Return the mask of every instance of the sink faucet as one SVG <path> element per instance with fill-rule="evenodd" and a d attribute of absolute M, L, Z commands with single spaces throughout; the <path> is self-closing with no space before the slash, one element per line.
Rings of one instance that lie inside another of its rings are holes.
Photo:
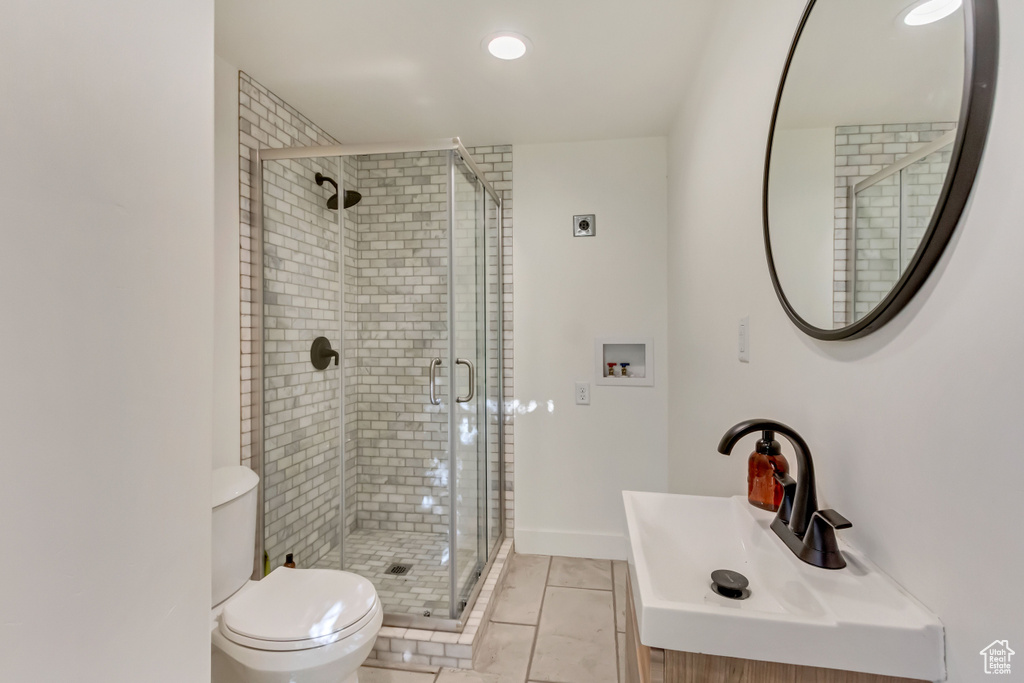
<path fill-rule="evenodd" d="M 786 437 L 794 447 L 799 477 L 795 480 L 787 474 L 776 471 L 775 478 L 783 487 L 784 499 L 770 527 L 801 560 L 818 567 L 833 569 L 845 567 L 846 563 L 837 545 L 835 529 L 851 528 L 852 524 L 835 510 L 818 510 L 813 463 L 809 447 L 803 438 L 793 429 L 781 423 L 764 419 L 752 419 L 737 424 L 728 430 L 719 443 L 718 451 L 728 456 L 741 438 L 754 432 L 777 432 Z"/>

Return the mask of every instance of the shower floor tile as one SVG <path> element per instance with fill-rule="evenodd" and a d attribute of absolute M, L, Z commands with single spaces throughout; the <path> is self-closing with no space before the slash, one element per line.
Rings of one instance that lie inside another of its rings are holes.
<path fill-rule="evenodd" d="M 372 582 L 383 604 L 385 613 L 425 615 L 428 611 L 434 617 L 448 618 L 450 585 L 447 535 L 397 531 L 356 529 L 346 536 L 346 559 L 344 569 L 361 575 Z M 339 549 L 331 550 L 316 563 L 315 567 L 338 569 L 340 564 Z M 468 552 L 464 561 L 460 561 L 464 576 L 460 578 L 460 585 L 465 585 L 464 580 L 476 569 Z M 386 570 L 394 563 L 413 565 L 406 574 L 398 576 L 386 574 Z"/>

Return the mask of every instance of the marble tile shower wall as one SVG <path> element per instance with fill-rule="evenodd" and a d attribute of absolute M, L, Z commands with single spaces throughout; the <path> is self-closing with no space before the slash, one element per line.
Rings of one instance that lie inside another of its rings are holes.
<path fill-rule="evenodd" d="M 940 191 L 949 159 L 949 152 L 939 152 L 910 167 L 901 189 L 899 174 L 892 176 L 860 194 L 858 201 L 856 245 L 849 245 L 853 236 L 848 229 L 848 188 L 878 172 L 954 128 L 956 123 L 933 122 L 929 123 L 881 124 L 837 127 L 835 138 L 835 184 L 833 321 L 836 328 L 850 324 L 851 307 L 859 318 L 877 305 L 900 276 L 901 228 L 901 199 L 904 208 L 902 242 L 904 255 L 912 254 L 926 229 Z M 856 268 L 857 277 L 856 294 L 850 291 L 851 267 Z"/>
<path fill-rule="evenodd" d="M 335 213 L 326 208 L 324 194 L 313 179 L 316 172 L 324 170 L 318 160 L 268 161 L 264 166 L 264 212 L 263 365 L 265 446 L 263 464 L 266 549 L 273 567 L 282 563 L 286 553 L 293 553 L 296 563 L 310 567 L 335 544 L 341 474 L 339 469 L 340 389 L 336 373 L 314 369 L 308 355 L 310 340 L 321 336 L 338 340 L 340 331 L 339 235 Z"/>
<path fill-rule="evenodd" d="M 303 337 L 315 332 L 344 342 L 345 407 L 344 526 L 351 531 L 362 521 L 399 525 L 388 506 L 408 503 L 414 506 L 399 523 L 421 530 L 446 522 L 439 505 L 424 506 L 424 495 L 440 503 L 445 491 L 425 493 L 422 488 L 411 493 L 391 492 L 382 477 L 393 471 L 372 469 L 395 466 L 393 477 L 418 477 L 420 471 L 406 467 L 424 459 L 414 454 L 409 464 L 399 458 L 387 466 L 368 458 L 391 457 L 391 447 L 407 456 L 405 440 L 420 431 L 428 435 L 426 450 L 436 453 L 439 435 L 429 413 L 398 412 L 392 427 L 403 427 L 392 435 L 378 415 L 361 409 L 398 402 L 379 398 L 400 398 L 404 386 L 426 388 L 424 367 L 416 367 L 421 358 L 401 356 L 408 346 L 433 351 L 437 311 L 423 310 L 423 304 L 397 300 L 383 301 L 393 287 L 416 286 L 416 296 L 435 286 L 437 264 L 426 260 L 427 273 L 411 274 L 400 256 L 377 258 L 392 249 L 404 249 L 386 235 L 400 223 L 414 219 L 403 210 L 390 210 L 404 190 L 413 187 L 414 171 L 441 160 L 428 157 L 409 165 L 398 159 L 367 159 L 345 158 L 339 170 L 337 161 L 325 159 L 305 161 L 271 184 L 281 190 L 280 221 L 290 231 L 296 228 L 285 206 L 294 198 L 319 205 L 331 192 L 308 182 L 316 170 L 343 180 L 342 187 L 359 189 L 365 197 L 359 205 L 344 212 L 341 264 L 333 263 L 335 282 L 339 276 L 344 287 L 316 303 L 305 320 L 329 321 L 315 317 L 330 311 L 337 316 L 339 295 L 343 300 L 344 325 L 303 330 Z M 254 467 L 260 437 L 254 428 L 259 417 L 258 382 L 267 381 L 268 412 L 264 417 L 268 430 L 267 454 L 282 458 L 267 465 L 268 490 L 266 503 L 268 531 L 289 539 L 279 552 L 298 552 L 297 560 L 311 565 L 316 559 L 305 554 L 322 554 L 331 542 L 324 530 L 337 513 L 339 482 L 322 469 L 338 437 L 336 420 L 318 421 L 317 411 L 308 407 L 315 394 L 336 411 L 338 396 L 316 380 L 297 390 L 285 370 L 290 365 L 296 378 L 311 369 L 301 358 L 308 354 L 308 338 L 295 350 L 282 344 L 298 328 L 268 328 L 266 342 L 261 339 L 258 292 L 254 291 L 261 267 L 251 207 L 254 190 L 251 164 L 257 148 L 339 144 L 335 139 L 243 72 L 239 76 L 239 101 L 241 321 L 242 464 Z M 507 532 L 513 526 L 514 424 L 512 345 L 512 175 L 511 146 L 474 148 L 470 150 L 492 184 L 503 196 L 504 258 L 501 266 L 505 297 L 504 362 L 504 403 L 509 407 L 505 430 L 506 482 L 504 494 Z M 294 260 L 269 262 L 282 291 L 274 291 L 268 281 L 266 306 L 284 306 L 297 311 L 280 297 L 292 295 L 303 301 L 314 298 L 300 279 L 310 276 L 311 257 L 303 244 Z M 338 235 L 316 237 L 309 231 L 293 244 L 268 239 L 268 258 L 282 259 L 281 247 L 294 247 L 307 238 L 323 249 L 322 240 L 338 242 Z M 420 333 L 399 340 L 386 338 L 401 321 Z M 261 377 L 260 357 L 264 350 L 271 355 L 265 377 Z M 380 317 L 421 314 L 420 322 Z M 310 527 L 309 537 L 297 542 L 295 535 L 300 527 Z M 400 177 L 388 165 L 409 170 Z M 301 188 L 291 187 L 301 175 Z M 296 429 L 289 437 L 285 435 L 290 426 Z M 406 370 L 400 375 L 387 368 Z M 361 511 L 361 500 L 370 506 Z M 423 239 L 435 240 L 435 232 Z M 436 248 L 421 245 L 414 250 Z M 496 261 L 494 249 L 488 258 Z M 424 258 L 421 250 L 413 258 Z M 295 274 L 296 282 L 285 282 Z M 433 455 L 426 466 L 433 467 Z"/>
<path fill-rule="evenodd" d="M 357 295 L 358 341 L 356 345 L 358 394 L 357 521 L 359 528 L 445 533 L 448 529 L 447 415 L 429 401 L 428 370 L 431 358 L 447 355 L 447 154 L 443 152 L 377 155 L 357 159 L 357 184 L 364 197 L 358 208 Z M 442 371 L 442 386 L 446 386 L 448 372 Z"/>
<path fill-rule="evenodd" d="M 321 335 L 337 341 L 341 330 L 337 216 L 324 205 L 330 192 L 314 183 L 317 170 L 338 179 L 338 162 L 313 159 L 266 163 L 264 167 L 265 215 L 264 252 L 261 256 L 250 203 L 254 195 L 252 164 L 257 148 L 338 144 L 336 140 L 242 71 L 239 77 L 240 228 L 242 381 L 242 464 L 253 466 L 257 421 L 262 410 L 266 437 L 263 464 L 266 549 L 273 567 L 280 564 L 289 551 L 300 564 L 311 565 L 335 544 L 341 481 L 339 462 L 340 397 L 336 375 L 314 370 L 307 359 L 310 340 Z M 264 383 L 266 403 L 258 405 L 258 382 Z M 261 268 L 265 279 L 262 292 L 253 291 Z M 262 337 L 258 319 L 261 311 L 265 322 Z M 346 411 L 356 399 L 346 396 Z"/>
<path fill-rule="evenodd" d="M 260 298 L 256 290 L 262 265 L 258 260 L 258 236 L 255 231 L 256 219 L 252 213 L 252 204 L 256 191 L 252 165 L 257 148 L 271 148 L 338 144 L 335 139 L 244 72 L 239 73 L 240 270 L 241 408 L 241 465 L 253 466 L 254 447 L 258 439 L 255 428 L 261 407 L 257 404 L 261 346 L 258 304 Z"/>
<path fill-rule="evenodd" d="M 903 170 L 901 186 L 902 226 L 901 273 L 905 270 L 921 242 L 928 227 L 938 201 L 951 160 L 952 148 L 946 147 L 929 155 Z"/>

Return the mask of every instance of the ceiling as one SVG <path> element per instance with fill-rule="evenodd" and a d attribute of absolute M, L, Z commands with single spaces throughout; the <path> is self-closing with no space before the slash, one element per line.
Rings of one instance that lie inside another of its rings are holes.
<path fill-rule="evenodd" d="M 400 141 L 460 136 L 467 145 L 587 140 L 666 135 L 679 107 L 683 91 L 696 65 L 719 2 L 710 0 L 433 0 L 216 0 L 216 52 L 286 100 L 343 143 Z M 529 37 L 533 49 L 521 60 L 506 62 L 490 56 L 483 47 L 484 38 L 497 31 L 514 31 Z"/>

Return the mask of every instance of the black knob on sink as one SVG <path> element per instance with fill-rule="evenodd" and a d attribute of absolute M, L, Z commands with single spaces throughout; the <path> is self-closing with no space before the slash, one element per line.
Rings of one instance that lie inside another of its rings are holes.
<path fill-rule="evenodd" d="M 720 569 L 712 572 L 711 576 L 713 590 L 724 597 L 735 599 L 744 599 L 750 595 L 750 591 L 747 588 L 749 583 L 746 577 L 738 572 L 732 570 Z"/>

